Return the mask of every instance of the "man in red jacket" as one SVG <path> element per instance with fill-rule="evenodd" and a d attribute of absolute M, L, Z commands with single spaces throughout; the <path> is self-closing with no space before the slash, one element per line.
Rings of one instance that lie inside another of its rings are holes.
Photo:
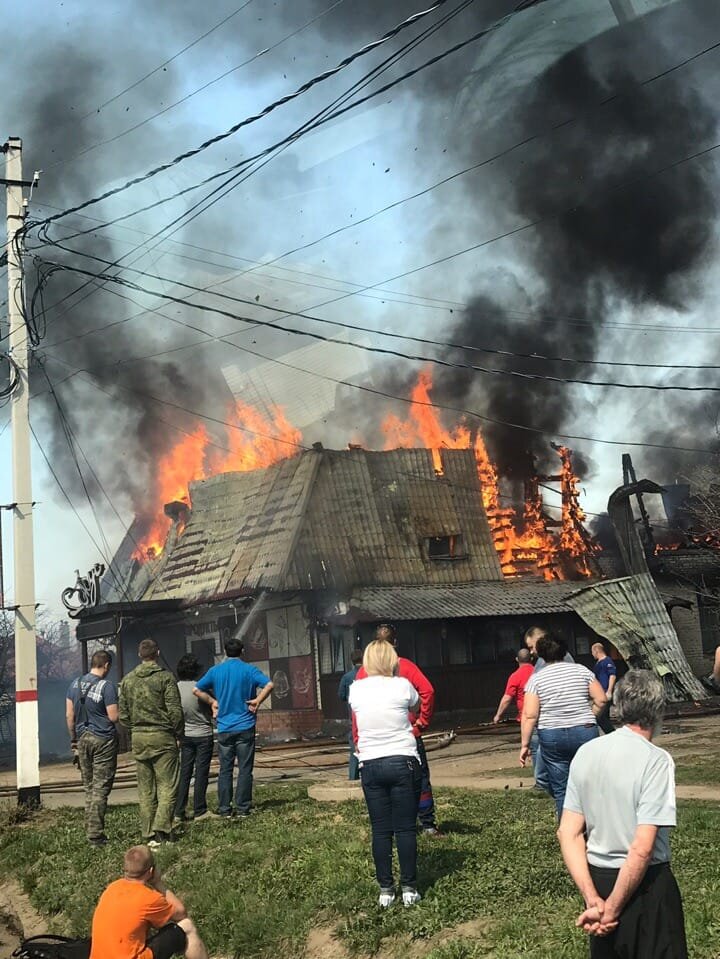
<path fill-rule="evenodd" d="M 422 777 L 418 817 L 424 833 L 429 836 L 438 837 L 443 836 L 436 823 L 434 802 L 426 753 L 422 738 L 422 734 L 429 726 L 434 710 L 434 687 L 420 669 L 410 660 L 399 657 L 398 675 L 408 680 L 416 690 L 419 696 L 419 713 L 410 713 L 410 719 L 416 739 L 416 744 L 420 760 Z M 385 641 L 396 647 L 397 639 L 394 626 L 384 624 L 377 627 L 374 638 L 380 641 Z M 362 666 L 356 675 L 356 681 L 365 678 L 367 674 Z"/>

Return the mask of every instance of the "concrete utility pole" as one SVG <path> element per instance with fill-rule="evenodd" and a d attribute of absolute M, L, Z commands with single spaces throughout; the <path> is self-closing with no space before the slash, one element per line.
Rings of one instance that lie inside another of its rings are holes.
<path fill-rule="evenodd" d="M 33 181 L 22 181 L 22 140 L 10 137 L 3 147 L 6 157 L 6 178 L 0 181 L 5 183 L 7 194 L 7 250 L 9 350 L 18 378 L 17 386 L 11 395 L 11 426 L 12 430 L 14 521 L 14 600 L 15 630 L 16 738 L 16 760 L 18 803 L 22 805 L 38 804 L 40 799 L 38 698 L 35 616 L 35 585 L 29 414 L 28 335 L 25 319 L 23 265 L 25 207 L 22 194 L 23 186 L 31 186 Z"/>

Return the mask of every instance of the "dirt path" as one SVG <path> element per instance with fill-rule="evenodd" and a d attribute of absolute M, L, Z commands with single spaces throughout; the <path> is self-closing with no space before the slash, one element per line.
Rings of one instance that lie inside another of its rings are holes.
<path fill-rule="evenodd" d="M 35 910 L 26 894 L 23 893 L 18 883 L 13 880 L 4 880 L 0 885 L 0 959 L 10 959 L 13 951 L 19 944 L 22 939 L 41 934 L 47 931 L 46 923 Z"/>

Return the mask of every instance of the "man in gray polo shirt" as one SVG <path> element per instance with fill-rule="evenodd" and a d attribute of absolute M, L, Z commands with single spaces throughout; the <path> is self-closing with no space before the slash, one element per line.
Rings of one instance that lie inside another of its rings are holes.
<path fill-rule="evenodd" d="M 592 936 L 590 952 L 592 959 L 687 959 L 683 911 L 679 891 L 670 867 L 669 832 L 676 823 L 674 763 L 669 754 L 650 742 L 660 727 L 664 705 L 663 683 L 650 671 L 632 670 L 616 685 L 615 704 L 623 727 L 611 736 L 601 737 L 580 747 L 571 765 L 563 812 L 558 834 L 565 863 L 587 906 L 576 923 Z"/>

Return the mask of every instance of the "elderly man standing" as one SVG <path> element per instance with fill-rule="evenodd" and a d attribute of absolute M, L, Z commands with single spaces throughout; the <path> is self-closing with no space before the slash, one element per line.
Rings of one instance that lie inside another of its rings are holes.
<path fill-rule="evenodd" d="M 669 754 L 651 743 L 663 716 L 664 692 L 661 681 L 650 671 L 632 670 L 615 686 L 615 703 L 622 727 L 612 735 L 601 737 L 581 746 L 572 762 L 558 836 L 566 866 L 587 905 L 576 924 L 591 935 L 591 959 L 688 959 L 681 896 L 670 867 L 669 832 L 676 824 L 674 764 Z"/>
<path fill-rule="evenodd" d="M 136 763 L 141 826 L 143 839 L 151 848 L 174 839 L 172 828 L 173 816 L 179 781 L 179 742 L 184 734 L 184 716 L 178 686 L 173 674 L 159 666 L 159 649 L 155 641 L 148 638 L 139 643 L 138 652 L 141 664 L 124 678 L 120 686 L 119 709 L 120 722 L 130 730 L 132 742 L 132 753 Z"/>

